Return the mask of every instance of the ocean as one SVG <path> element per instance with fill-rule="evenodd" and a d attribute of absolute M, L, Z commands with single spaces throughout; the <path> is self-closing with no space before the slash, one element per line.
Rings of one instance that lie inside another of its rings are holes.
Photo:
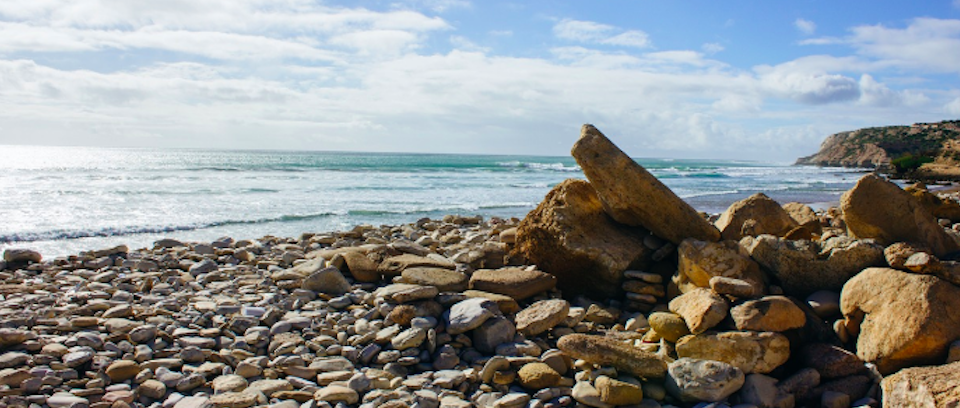
<path fill-rule="evenodd" d="M 486 217 L 522 217 L 540 202 L 552 186 L 568 178 L 585 178 L 572 157 L 510 156 L 280 151 L 250 151 L 15 146 L 0 146 L 0 248 L 19 247 L 38 249 L 46 258 L 125 244 L 133 248 L 149 247 L 158 239 L 168 237 L 186 241 L 210 241 L 223 236 L 251 239 L 267 235 L 296 237 L 302 233 L 347 230 L 358 224 L 393 225 L 414 222 L 422 217 L 439 218 L 446 214 L 479 215 Z M 821 207 L 834 203 L 864 173 L 860 170 L 742 161 L 650 159 L 637 160 L 700 212 L 720 213 L 735 201 L 760 191 L 781 202 L 799 201 Z"/>

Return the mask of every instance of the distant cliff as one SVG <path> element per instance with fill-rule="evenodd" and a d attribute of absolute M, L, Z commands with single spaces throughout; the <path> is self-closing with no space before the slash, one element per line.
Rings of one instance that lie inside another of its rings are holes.
<path fill-rule="evenodd" d="M 921 167 L 960 167 L 960 121 L 945 121 L 937 123 L 919 123 L 909 126 L 892 126 L 861 129 L 832 135 L 825 140 L 816 154 L 798 159 L 796 164 L 826 166 L 878 168 L 896 173 L 910 173 Z"/>

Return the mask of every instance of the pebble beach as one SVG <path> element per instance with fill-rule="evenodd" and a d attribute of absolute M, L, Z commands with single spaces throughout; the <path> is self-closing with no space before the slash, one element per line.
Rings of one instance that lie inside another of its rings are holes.
<path fill-rule="evenodd" d="M 448 215 L 392 225 L 361 225 L 335 232 L 304 233 L 296 237 L 225 237 L 203 242 L 163 238 L 137 250 L 123 245 L 50 258 L 27 248 L 6 248 L 0 272 L 0 406 L 50 408 L 360 407 L 485 408 L 624 407 L 860 407 L 909 406 L 924 399 L 944 407 L 960 395 L 956 387 L 933 387 L 928 384 L 956 384 L 960 370 L 960 321 L 953 316 L 959 297 L 960 206 L 954 193 L 935 194 L 917 185 L 906 190 L 873 174 L 866 175 L 841 198 L 839 206 L 815 209 L 801 203 L 780 203 L 763 194 L 752 194 L 715 216 L 696 212 L 592 127 L 586 125 L 573 153 L 587 177 L 559 182 L 525 218 Z"/>

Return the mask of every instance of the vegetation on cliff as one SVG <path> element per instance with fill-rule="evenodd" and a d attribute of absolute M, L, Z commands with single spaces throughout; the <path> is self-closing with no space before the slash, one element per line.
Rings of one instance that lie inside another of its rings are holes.
<path fill-rule="evenodd" d="M 952 120 L 936 123 L 919 123 L 908 126 L 892 126 L 867 128 L 831 135 L 821 144 L 821 148 L 816 154 L 798 159 L 796 164 L 827 166 L 878 168 L 895 174 L 910 175 L 934 169 L 947 170 L 955 168 L 960 169 L 960 120 Z"/>

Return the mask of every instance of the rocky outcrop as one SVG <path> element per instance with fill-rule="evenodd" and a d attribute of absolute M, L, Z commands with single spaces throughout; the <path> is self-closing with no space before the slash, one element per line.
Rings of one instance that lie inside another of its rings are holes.
<path fill-rule="evenodd" d="M 939 366 L 907 368 L 883 379 L 882 383 L 884 406 L 895 407 L 930 408 L 952 408 L 957 406 L 960 401 L 960 362 Z"/>
<path fill-rule="evenodd" d="M 870 240 L 856 240 L 845 237 L 833 237 L 822 243 L 803 240 L 796 241 L 779 238 L 769 235 L 762 235 L 758 237 L 746 237 L 740 242 L 751 256 L 774 277 L 778 280 L 784 291 L 792 295 L 804 297 L 820 290 L 839 290 L 845 282 L 865 268 L 884 265 L 883 248 Z"/>
<path fill-rule="evenodd" d="M 888 245 L 899 241 L 920 243 L 929 246 L 935 255 L 940 256 L 959 250 L 960 246 L 938 223 L 936 218 L 920 204 L 918 200 L 892 183 L 872 174 L 868 174 L 860 179 L 854 187 L 841 196 L 841 207 L 849 233 L 856 238 L 873 238 L 883 245 Z"/>
<path fill-rule="evenodd" d="M 960 309 L 960 288 L 934 276 L 913 274 L 887 268 L 868 268 L 846 283 L 841 294 L 841 310 L 845 318 L 844 325 L 848 334 L 856 336 L 857 354 L 864 361 L 874 363 L 882 374 L 888 374 L 905 367 L 927 364 L 936 364 L 945 361 L 950 343 L 960 337 L 960 314 L 955 312 Z"/>
<path fill-rule="evenodd" d="M 888 164 L 891 158 L 887 152 L 876 143 L 871 142 L 861 143 L 858 139 L 864 134 L 863 130 L 838 133 L 826 138 L 822 143 L 818 152 L 813 155 L 799 158 L 796 162 L 797 165 L 810 165 L 825 166 L 872 168 Z"/>
<path fill-rule="evenodd" d="M 799 225 L 778 203 L 762 193 L 756 193 L 745 199 L 733 203 L 720 217 L 716 222 L 716 226 L 721 232 L 722 239 L 729 240 L 738 240 L 744 236 L 754 236 L 765 234 L 780 236 L 784 235 Z"/>
<path fill-rule="evenodd" d="M 653 234 L 676 244 L 687 238 L 709 241 L 719 240 L 719 232 L 690 206 L 635 161 L 624 153 L 598 130 L 591 125 L 583 125 L 581 136 L 572 149 L 572 154 L 590 182 L 594 186 L 606 212 L 616 221 L 625 225 L 640 226 L 650 230 Z"/>
<path fill-rule="evenodd" d="M 649 234 L 644 228 L 621 225 L 608 216 L 593 187 L 586 181 L 570 179 L 558 184 L 546 197 L 518 226 L 516 241 L 516 251 L 530 263 L 535 264 L 543 271 L 557 276 L 557 284 L 565 293 L 590 295 L 600 298 L 620 296 L 622 289 L 623 272 L 628 269 L 644 269 L 648 264 L 651 251 L 643 244 L 643 238 Z"/>

